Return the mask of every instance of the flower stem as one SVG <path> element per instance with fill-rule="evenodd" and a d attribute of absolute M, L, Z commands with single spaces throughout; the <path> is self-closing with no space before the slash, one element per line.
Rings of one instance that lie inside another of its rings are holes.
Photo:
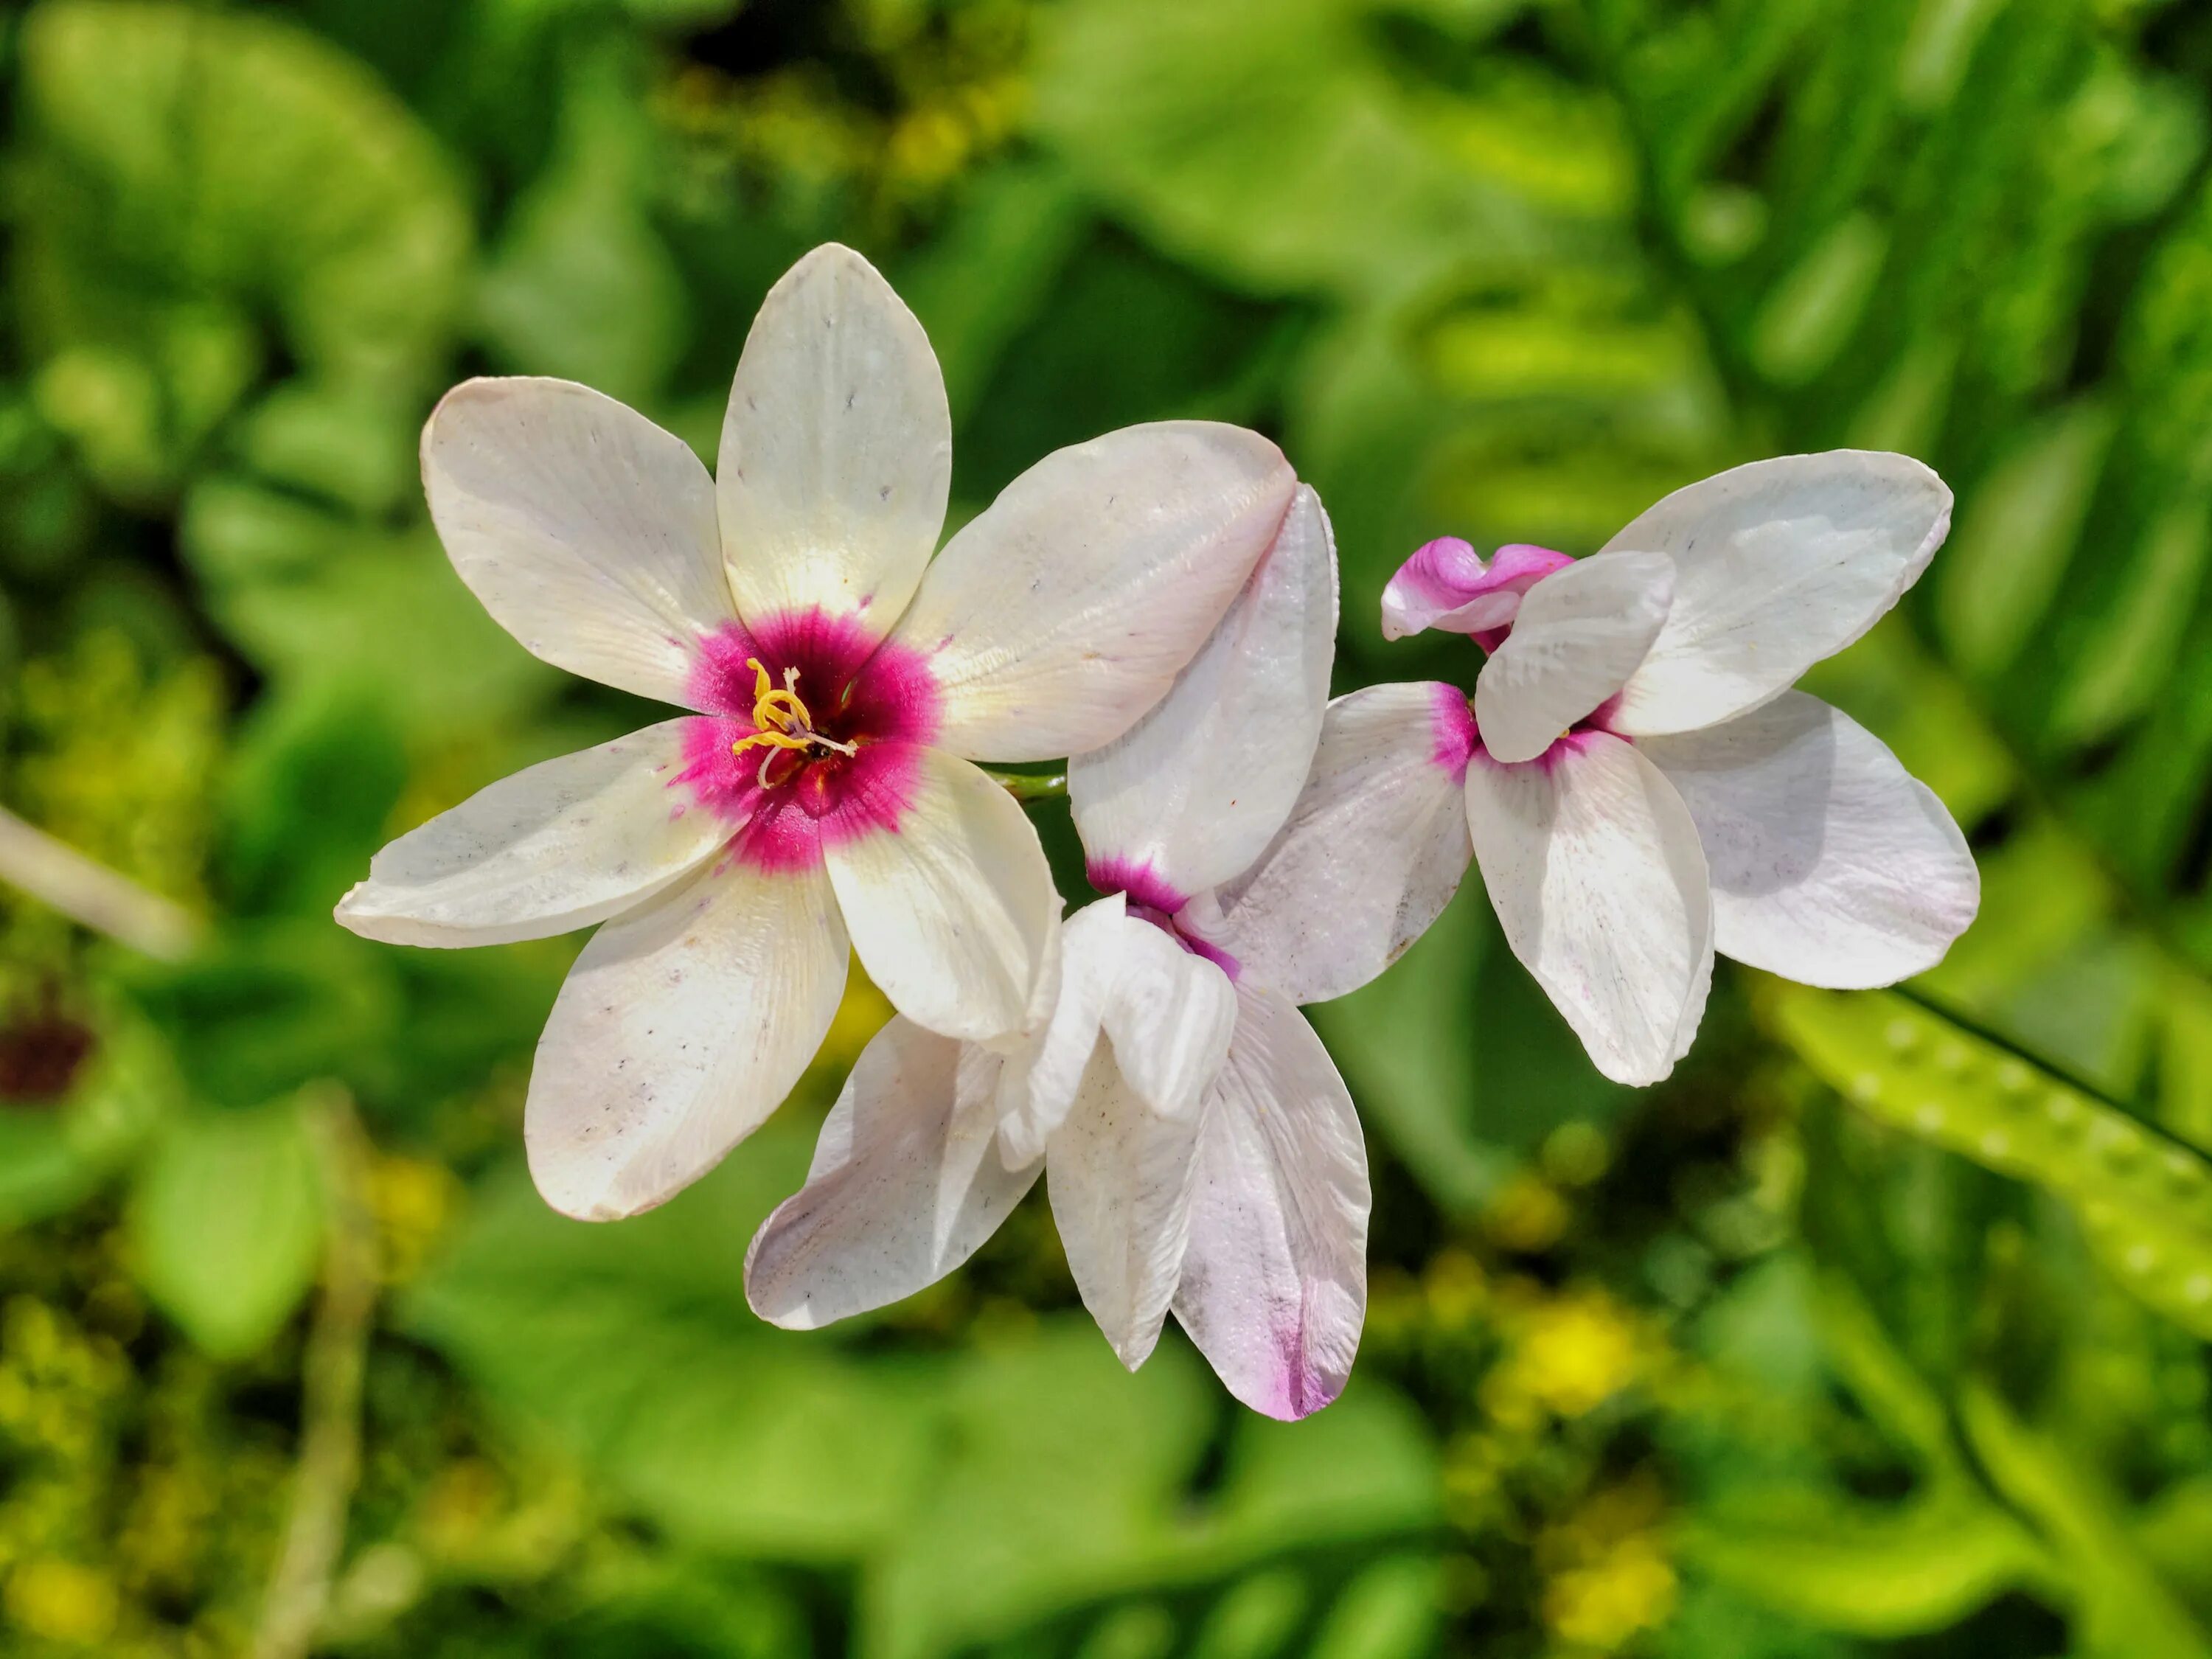
<path fill-rule="evenodd" d="M 985 768 L 986 775 L 1006 789 L 1017 801 L 1027 805 L 1048 800 L 1065 798 L 1067 793 L 1066 772 L 1042 774 L 1007 773 Z"/>
<path fill-rule="evenodd" d="M 185 909 L 0 807 L 0 878 L 80 923 L 155 958 L 175 960 L 187 954 L 201 932 L 198 921 Z"/>
<path fill-rule="evenodd" d="M 362 1382 L 378 1287 L 377 1240 L 366 1190 L 368 1146 L 345 1091 L 333 1088 L 310 1111 L 323 1160 L 331 1217 L 323 1291 L 309 1333 L 304 1358 L 301 1442 L 288 1522 L 251 1650 L 252 1659 L 301 1659 L 312 1650 L 326 1613 L 361 1466 Z"/>

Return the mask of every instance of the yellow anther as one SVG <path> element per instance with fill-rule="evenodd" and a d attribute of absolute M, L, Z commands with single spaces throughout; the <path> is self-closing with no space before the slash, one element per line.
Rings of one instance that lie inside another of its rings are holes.
<path fill-rule="evenodd" d="M 775 750 L 804 751 L 817 747 L 852 757 L 857 746 L 813 732 L 811 712 L 795 690 L 800 671 L 787 666 L 781 689 L 775 685 L 767 669 L 757 658 L 748 658 L 745 665 L 754 671 L 756 702 L 751 715 L 757 729 L 732 745 L 734 757 L 758 745 L 771 751 L 763 758 L 758 777 L 763 787 L 769 787 L 768 771 Z"/>

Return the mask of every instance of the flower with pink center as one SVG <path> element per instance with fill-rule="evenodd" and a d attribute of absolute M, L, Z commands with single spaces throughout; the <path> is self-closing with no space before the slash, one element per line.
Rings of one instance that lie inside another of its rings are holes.
<path fill-rule="evenodd" d="M 1317 863 L 1297 829 L 1318 773 L 1358 763 L 1323 726 L 1336 608 L 1334 549 L 1317 497 L 1303 489 L 1281 533 L 1211 638 L 1158 705 L 1118 740 L 1071 763 L 1068 791 L 1099 899 L 1068 919 L 1051 1012 L 1017 1042 L 962 1043 L 895 1018 L 864 1053 L 824 1128 L 807 1184 L 764 1224 L 748 1255 L 747 1293 L 763 1318 L 809 1328 L 903 1297 L 951 1271 L 976 1249 L 1041 1174 L 1082 1297 L 1125 1364 L 1148 1357 L 1170 1309 L 1236 1396 L 1269 1415 L 1298 1419 L 1331 1402 L 1346 1382 L 1364 1322 L 1369 1182 L 1363 1139 L 1347 1091 L 1297 1005 L 1348 990 L 1384 963 L 1382 951 L 1351 962 L 1331 951 L 1321 928 L 1389 933 L 1392 920 L 1342 918 L 1341 896 L 1364 897 L 1357 878 Z M 1287 886 L 1300 895 L 1291 905 L 1244 902 Z"/>
<path fill-rule="evenodd" d="M 604 923 L 576 960 L 540 1040 L 526 1110 L 526 1143 L 538 1188 L 557 1209 L 591 1219 L 628 1215 L 662 1201 L 706 1171 L 775 1109 L 812 1058 L 842 995 L 850 951 L 915 1028 L 979 1042 L 1021 1030 L 1051 990 L 1061 908 L 1034 830 L 1018 805 L 974 763 L 1048 759 L 1111 743 L 1165 692 L 1244 584 L 1289 510 L 1296 480 L 1276 447 L 1250 431 L 1196 421 L 1135 426 L 1045 457 L 933 556 L 948 503 L 951 422 L 939 367 L 919 324 L 864 258 L 835 245 L 811 252 L 772 289 L 750 331 L 734 379 L 714 477 L 680 441 L 619 404 L 574 383 L 540 379 L 473 380 L 447 395 L 424 430 L 422 462 L 432 515 L 459 576 L 526 648 L 561 668 L 694 712 L 503 780 L 383 849 L 337 915 L 364 936 L 418 946 L 504 943 Z"/>
<path fill-rule="evenodd" d="M 1876 738 L 1839 711 L 1790 687 L 1805 669 L 1861 637 L 1917 578 L 1948 530 L 1952 495 L 1932 471 L 1903 455 L 1845 451 L 1755 462 L 1676 491 L 1583 560 L 1504 549 L 1491 564 L 1428 545 L 1391 582 L 1385 617 L 1475 634 L 1489 651 L 1471 703 L 1452 686 L 1375 688 L 1330 711 L 1366 700 L 1373 726 L 1366 766 L 1387 785 L 1345 783 L 1340 830 L 1379 849 L 1363 865 L 1334 864 L 1399 901 L 1394 945 L 1419 933 L 1448 899 L 1472 849 L 1506 938 L 1610 1079 L 1637 1085 L 1663 1079 L 1687 1048 L 1701 1020 L 1716 951 L 1787 977 L 1836 989 L 1884 986 L 1935 965 L 1977 913 L 1979 877 L 1963 837 L 1942 805 Z"/>

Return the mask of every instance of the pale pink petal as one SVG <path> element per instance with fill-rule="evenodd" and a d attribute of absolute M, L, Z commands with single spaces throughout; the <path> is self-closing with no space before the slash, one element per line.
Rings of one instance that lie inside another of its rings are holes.
<path fill-rule="evenodd" d="M 1070 763 L 1067 789 L 1079 831 L 1091 863 L 1139 869 L 1183 897 L 1243 872 L 1268 843 L 1298 793 L 1321 731 L 1337 620 L 1336 564 L 1328 520 L 1315 492 L 1301 486 L 1273 543 L 1216 629 L 1158 704 L 1115 743 Z"/>
<path fill-rule="evenodd" d="M 1484 747 L 1492 758 L 1507 763 L 1530 761 L 1619 692 L 1640 664 L 1666 622 L 1674 589 L 1674 568 L 1665 554 L 1620 553 L 1584 559 L 1536 583 L 1523 598 L 1511 630 L 1480 671 L 1474 704 Z"/>
<path fill-rule="evenodd" d="M 1237 1400 L 1270 1416 L 1294 1421 L 1328 1406 L 1343 1390 L 1358 1345 L 1366 1304 L 1365 1252 L 1370 1193 L 1363 1136 L 1350 1096 L 1322 1042 L 1293 1006 L 1276 993 L 1240 986 L 1240 1016 L 1227 1062 L 1209 1102 L 1199 1147 L 1188 1246 L 1173 1306 L 1176 1318 Z"/>
<path fill-rule="evenodd" d="M 988 1091 L 964 1093 L 959 1086 L 964 1046 L 895 1016 L 863 1051 L 823 1126 L 805 1185 L 772 1213 L 754 1237 L 745 1261 L 745 1294 L 757 1315 L 787 1329 L 811 1329 L 900 1300 L 934 1283 L 965 1261 L 987 1240 L 1032 1185 L 1042 1165 L 1009 1172 L 993 1148 L 995 1119 Z"/>
<path fill-rule="evenodd" d="M 1933 471 L 1905 456 L 1881 453 L 1836 451 L 1753 462 L 1675 491 L 1609 541 L 1606 551 L 1664 552 L 1676 565 L 1675 596 L 1668 621 L 1608 720 L 1613 730 L 1636 736 L 1699 729 L 1748 711 L 1790 686 L 1807 668 L 1856 641 L 1911 586 L 1948 531 L 1952 494 Z"/>
<path fill-rule="evenodd" d="M 1162 927 L 1133 917 L 1124 921 L 1121 971 L 1103 1006 L 1103 1021 L 1123 1077 L 1139 1098 L 1154 1110 L 1170 1115 L 1194 1115 L 1200 1097 L 1224 1060 L 1238 1015 L 1236 991 L 1224 970 L 1212 961 L 1187 951 Z"/>
<path fill-rule="evenodd" d="M 1575 1030 L 1601 1073 L 1618 1082 L 1645 1085 L 1667 1076 L 1701 1018 L 1713 951 L 1711 907 L 1705 864 L 1690 812 L 1665 775 L 1628 742 L 1591 731 L 1558 744 L 1540 761 L 1509 767 L 1477 754 L 1467 772 L 1468 816 L 1476 860 L 1509 943 Z"/>
<path fill-rule="evenodd" d="M 1038 1023 L 1007 1055 L 995 1090 L 1003 1156 L 1008 1169 L 1025 1168 L 1043 1155 L 1048 1140 L 1071 1109 L 1102 1030 L 1105 1006 L 1121 976 L 1125 945 L 1133 925 L 1157 933 L 1149 925 L 1125 921 L 1125 896 L 1118 892 L 1096 901 L 1068 917 L 1060 931 L 1058 990 L 1046 1019 Z"/>
<path fill-rule="evenodd" d="M 1539 580 L 1573 562 L 1566 555 L 1529 544 L 1502 545 L 1486 564 L 1469 544 L 1457 538 L 1441 538 L 1424 544 L 1410 556 L 1386 586 L 1382 604 L 1382 631 L 1388 641 L 1400 639 L 1431 628 L 1468 635 L 1484 634 L 1512 624 L 1525 592 Z"/>
<path fill-rule="evenodd" d="M 907 796 L 893 823 L 867 830 L 825 849 L 829 872 L 856 950 L 869 975 L 898 1010 L 917 1024 L 946 1036 L 977 1040 L 998 1038 L 1027 1027 L 1037 980 L 1046 966 L 1060 905 L 1036 831 L 1012 795 L 972 765 L 940 750 L 918 750 Z"/>
<path fill-rule="evenodd" d="M 1455 891 L 1471 855 L 1462 784 L 1476 737 L 1466 696 L 1449 684 L 1422 683 L 1374 686 L 1339 698 L 1328 709 L 1310 775 L 1281 832 L 1249 872 L 1218 890 L 1217 916 L 1193 906 L 1183 924 L 1217 945 L 1239 963 L 1240 981 L 1272 987 L 1297 1003 L 1326 1000 L 1354 990 L 1383 971 L 1430 926 Z"/>
<path fill-rule="evenodd" d="M 771 290 L 752 324 L 734 379 L 721 436 L 715 486 L 723 553 L 739 612 L 749 623 L 815 607 L 833 615 L 853 615 L 872 636 L 887 633 L 914 593 L 943 525 L 951 473 L 951 420 L 939 368 L 921 326 L 872 265 L 853 250 L 830 243 L 809 252 Z"/>
<path fill-rule="evenodd" d="M 847 939 L 827 880 L 819 869 L 770 875 L 734 860 L 708 870 L 602 927 L 586 946 L 563 985 L 537 1049 L 526 1109 L 525 1139 L 538 1190 L 555 1208 L 581 1219 L 613 1219 L 654 1206 L 702 1176 L 775 1110 L 811 1063 L 842 998 L 848 963 Z"/>
<path fill-rule="evenodd" d="M 1077 1101 L 1050 1143 L 1047 1161 L 1048 1191 L 1071 1272 L 1083 1300 L 1122 1363 L 1133 1370 L 1148 1357 L 1156 1343 L 1179 1276 L 1188 1231 L 1195 1149 L 1203 1115 L 1170 1119 L 1151 1110 L 1124 1080 L 1108 1047 L 1095 1051 Z"/>
<path fill-rule="evenodd" d="M 704 467 L 684 442 L 614 400 L 572 382 L 540 379 L 477 379 L 453 389 L 435 409 L 422 436 L 422 468 L 431 514 L 455 569 L 497 622 L 537 657 L 570 672 L 662 702 L 690 706 L 690 680 L 704 638 L 735 616 L 720 567 L 714 488 Z"/>
<path fill-rule="evenodd" d="M 597 923 L 641 903 L 712 855 L 728 840 L 732 827 L 696 805 L 688 790 L 672 787 L 685 767 L 684 720 L 653 726 L 593 748 L 544 762 L 495 783 L 389 844 L 373 858 L 368 879 L 356 885 L 337 906 L 337 920 L 357 934 L 386 942 L 432 947 L 487 945 L 547 937 Z"/>
<path fill-rule="evenodd" d="M 1698 732 L 1646 740 L 1640 747 L 1676 787 L 1697 824 L 1711 875 L 1717 950 L 1736 959 L 1808 984 L 1839 988 L 1883 987 L 1934 966 L 1974 918 L 1979 902 L 1979 875 L 1962 834 L 1935 794 L 1911 776 L 1880 740 L 1836 708 L 1793 690 L 1747 715 Z"/>
<path fill-rule="evenodd" d="M 1116 738 L 1161 696 L 1205 641 L 1274 536 L 1290 503 L 1296 479 L 1278 449 L 1258 434 L 1213 422 L 1176 422 L 1133 427 L 1050 454 L 1014 481 L 991 507 L 957 533 L 931 567 L 895 636 L 927 658 L 944 696 L 944 744 L 957 754 L 991 761 L 1051 758 L 1095 750 Z"/>

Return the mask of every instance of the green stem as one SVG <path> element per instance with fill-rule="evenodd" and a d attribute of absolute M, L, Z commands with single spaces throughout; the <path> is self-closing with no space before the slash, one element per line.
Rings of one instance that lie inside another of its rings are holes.
<path fill-rule="evenodd" d="M 1024 806 L 1043 801 L 1065 798 L 1067 793 L 1066 772 L 1045 774 L 1006 773 L 986 768 L 985 774 Z"/>
<path fill-rule="evenodd" d="M 332 1087 L 313 1116 L 332 1211 L 322 1297 L 310 1328 L 304 1357 L 301 1443 L 287 1526 L 250 1653 L 252 1659 L 303 1659 L 313 1649 L 327 1610 L 361 1466 L 362 1390 L 378 1290 L 377 1238 L 366 1190 L 368 1146 L 347 1094 Z"/>

